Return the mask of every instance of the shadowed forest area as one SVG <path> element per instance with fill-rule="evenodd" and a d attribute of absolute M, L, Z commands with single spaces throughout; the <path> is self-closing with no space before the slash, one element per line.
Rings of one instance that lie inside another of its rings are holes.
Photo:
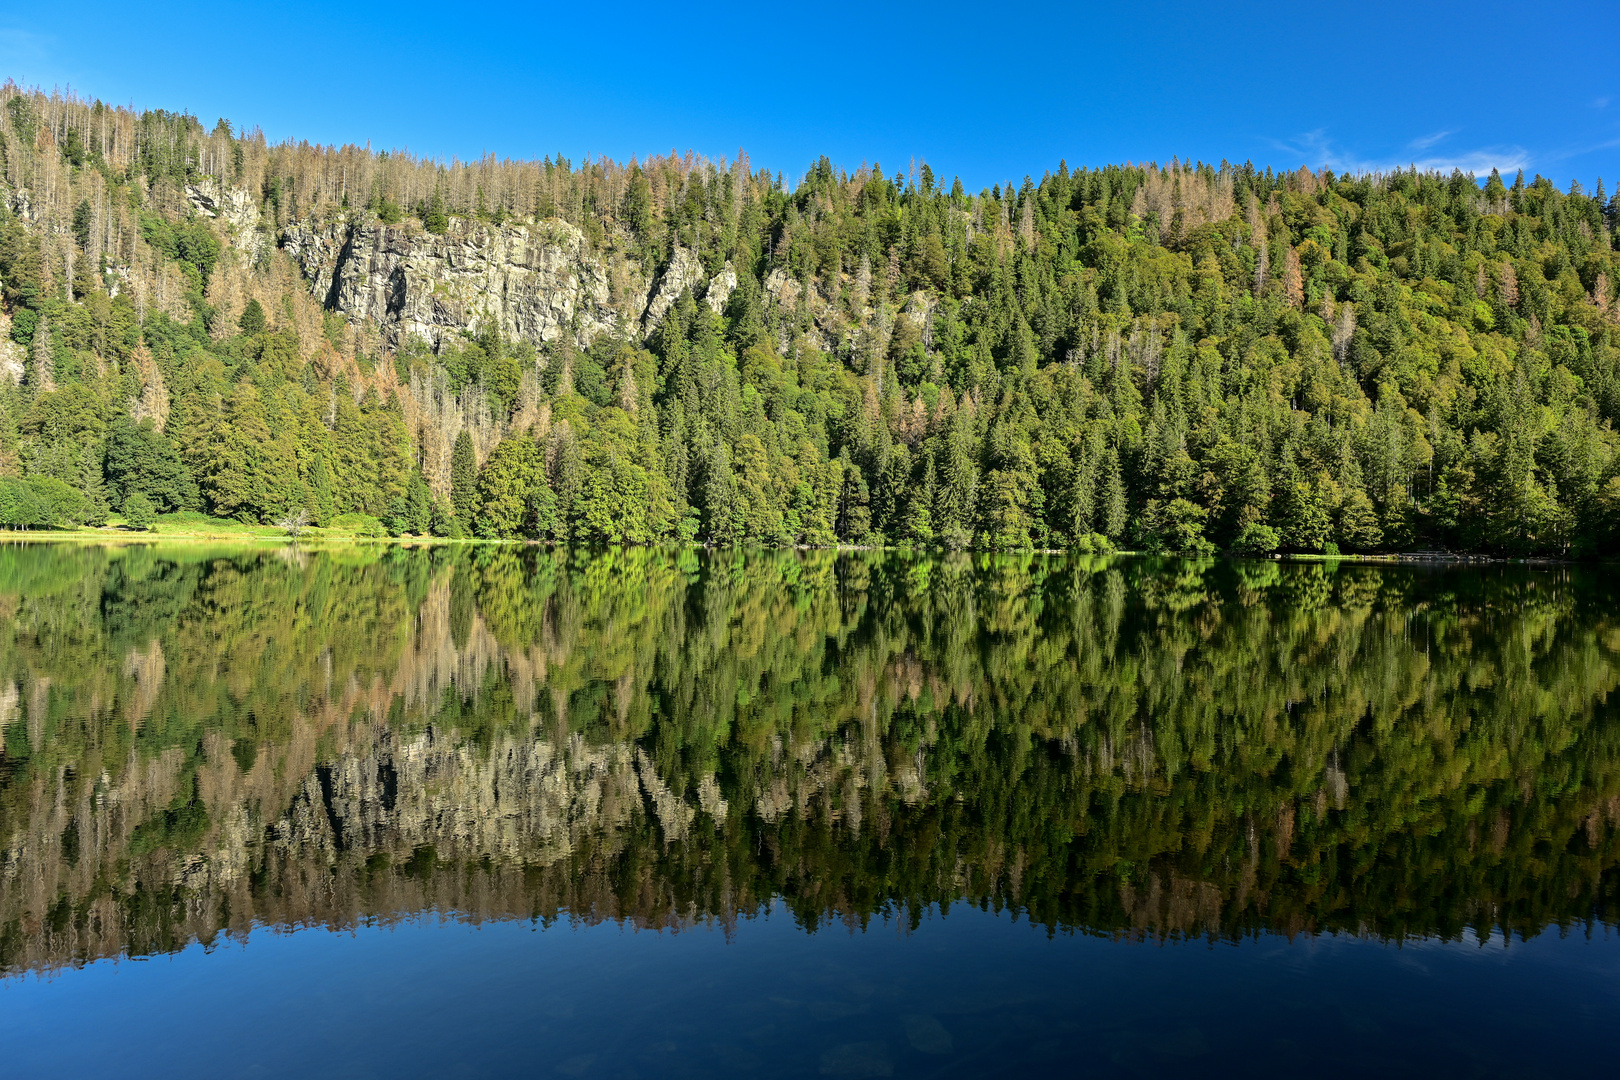
<path fill-rule="evenodd" d="M 1620 538 L 1617 211 L 1602 185 L 1557 190 L 1545 178 L 1399 172 L 1374 176 L 1181 162 L 1072 168 L 1067 163 L 972 194 L 920 162 L 847 168 L 822 159 L 793 181 L 749 165 L 663 155 L 640 161 L 436 161 L 353 146 L 269 145 L 258 131 L 160 110 L 138 111 L 5 85 L 0 105 L 0 526 L 39 528 L 191 510 L 246 521 L 356 522 L 398 534 L 550 539 L 574 543 L 910 544 L 916 547 L 1249 554 L 1440 549 L 1498 554 L 1612 555 Z"/>
<path fill-rule="evenodd" d="M 1060 555 L 623 549 L 594 555 L 508 546 L 342 546 L 324 550 L 34 544 L 0 546 L 0 964 L 6 971 L 41 970 L 103 956 L 167 951 L 264 926 L 343 926 L 437 911 L 460 918 L 611 919 L 671 928 L 749 918 L 778 896 L 803 928 L 918 918 L 934 904 L 1007 907 L 1054 931 L 1166 937 L 1339 932 L 1387 938 L 1613 925 L 1620 897 L 1620 731 L 1611 702 L 1620 674 L 1613 579 L 1581 568 L 1422 568 Z"/>

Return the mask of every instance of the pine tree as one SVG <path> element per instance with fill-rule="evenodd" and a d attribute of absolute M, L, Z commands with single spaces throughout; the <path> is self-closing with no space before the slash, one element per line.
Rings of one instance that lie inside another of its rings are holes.
<path fill-rule="evenodd" d="M 377 503 L 385 505 L 406 497 L 413 468 L 411 443 L 397 395 L 390 391 L 385 401 L 380 401 L 375 394 L 368 394 L 366 401 L 371 430 L 371 458 L 374 463 L 376 498 Z"/>
<path fill-rule="evenodd" d="M 85 500 L 85 520 L 87 524 L 100 525 L 106 522 L 109 511 L 109 502 L 103 478 L 103 460 L 101 446 L 87 443 L 80 451 L 78 462 L 78 488 Z"/>
<path fill-rule="evenodd" d="M 948 547 L 959 548 L 968 546 L 977 498 L 977 467 L 973 451 L 973 413 L 966 396 L 951 415 L 935 491 L 933 522 L 936 537 Z"/>
<path fill-rule="evenodd" d="M 906 508 L 904 522 L 901 532 L 903 538 L 914 543 L 925 545 L 931 543 L 934 537 L 932 526 L 932 508 L 936 486 L 935 468 L 930 453 L 924 462 L 921 483 L 907 488 L 903 493 Z"/>
<path fill-rule="evenodd" d="M 476 515 L 476 499 L 477 467 L 472 440 L 469 432 L 464 428 L 457 436 L 452 453 L 451 468 L 451 506 L 455 515 L 463 524 L 464 528 L 473 521 Z"/>
<path fill-rule="evenodd" d="M 1118 541 L 1124 534 L 1127 514 L 1126 493 L 1118 452 L 1110 447 L 1104 459 L 1103 484 L 1101 495 L 1102 516 L 1100 532 L 1112 541 Z"/>
<path fill-rule="evenodd" d="M 456 522 L 447 503 L 443 499 L 433 498 L 431 502 L 431 513 L 429 523 L 430 533 L 435 537 L 450 537 Z"/>
<path fill-rule="evenodd" d="M 1056 510 L 1057 527 L 1066 542 L 1076 543 L 1094 532 L 1095 504 L 1095 483 L 1092 461 L 1086 447 L 1081 445 L 1073 448 L 1069 457 L 1063 461 L 1065 477 Z"/>
<path fill-rule="evenodd" d="M 239 328 L 244 335 L 252 336 L 262 333 L 266 328 L 267 322 L 263 307 L 256 298 L 248 301 L 238 321 Z"/>
<path fill-rule="evenodd" d="M 703 534 L 709 542 L 724 545 L 741 539 L 743 507 L 739 504 L 729 451 L 723 441 L 717 439 L 713 443 L 703 469 L 701 509 Z"/>
<path fill-rule="evenodd" d="M 260 473 L 256 479 L 257 491 L 255 499 L 262 520 L 268 522 L 278 521 L 305 503 L 305 494 L 299 474 L 298 455 L 298 426 L 285 408 L 280 394 L 273 389 L 261 391 L 259 396 L 267 429 L 271 432 L 271 438 L 259 448 Z"/>
<path fill-rule="evenodd" d="M 1372 501 L 1359 484 L 1349 488 L 1340 509 L 1339 536 L 1344 547 L 1351 551 L 1368 552 L 1377 550 L 1384 537 Z"/>
<path fill-rule="evenodd" d="M 304 495 L 303 507 L 313 525 L 329 525 L 336 513 L 335 500 L 331 478 L 331 463 L 334 453 L 330 433 L 322 416 L 317 395 L 312 394 L 305 396 L 299 420 L 297 450 L 298 472 Z"/>
<path fill-rule="evenodd" d="M 321 526 L 329 524 L 335 515 L 331 487 L 328 476 L 324 455 L 314 457 L 310 465 L 308 478 L 304 482 L 304 496 L 303 508 L 311 524 Z"/>
<path fill-rule="evenodd" d="M 1331 534 L 1332 523 L 1317 487 L 1303 480 L 1290 455 L 1286 460 L 1278 481 L 1274 510 L 1280 533 L 1280 544 L 1284 549 L 1295 552 L 1314 553 L 1322 551 Z"/>
<path fill-rule="evenodd" d="M 839 538 L 851 543 L 861 543 L 866 541 L 871 530 L 870 495 L 868 484 L 861 470 L 845 454 L 836 464 L 841 478 L 840 483 L 836 530 Z"/>
<path fill-rule="evenodd" d="M 410 531 L 418 535 L 424 535 L 428 532 L 433 510 L 432 496 L 425 478 L 418 469 L 411 474 L 407 497 L 408 509 L 406 516 L 406 523 Z"/>

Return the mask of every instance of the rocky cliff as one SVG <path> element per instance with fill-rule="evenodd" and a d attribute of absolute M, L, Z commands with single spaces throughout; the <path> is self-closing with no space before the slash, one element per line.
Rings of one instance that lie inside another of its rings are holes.
<path fill-rule="evenodd" d="M 550 343 L 566 337 L 582 347 L 601 334 L 633 338 L 654 330 L 683 290 L 690 289 L 719 311 L 738 280 L 729 264 L 709 283 L 701 263 L 691 252 L 679 248 L 659 275 L 620 252 L 595 249 L 579 229 L 556 219 L 532 225 L 497 225 L 454 219 L 444 235 L 430 233 L 414 222 L 389 225 L 374 220 L 292 224 L 282 232 L 281 245 L 298 265 L 316 298 L 351 321 L 372 320 L 391 347 L 414 335 L 436 345 L 448 334 L 478 333 L 492 326 L 508 339 Z"/>
<path fill-rule="evenodd" d="M 495 328 L 507 339 L 543 343 L 567 339 L 580 348 L 604 334 L 634 341 L 655 331 L 683 292 L 687 291 L 716 314 L 721 314 L 740 283 L 739 271 L 730 261 L 711 274 L 693 250 L 678 246 L 662 266 L 651 265 L 610 244 L 595 244 L 576 226 L 554 218 L 531 224 L 495 224 L 453 217 L 442 234 L 429 232 L 415 218 L 388 225 L 369 215 L 349 214 L 293 222 L 277 231 L 252 193 L 204 179 L 185 188 L 186 200 L 198 215 L 212 220 L 221 234 L 249 265 L 261 265 L 276 245 L 289 255 L 317 302 L 353 323 L 374 323 L 386 348 L 395 348 L 414 335 L 437 349 L 448 337 Z M 758 284 L 766 306 L 801 332 L 812 346 L 831 352 L 864 334 L 876 337 L 879 351 L 887 345 L 892 320 L 862 305 L 854 322 L 838 310 L 830 282 L 799 282 L 779 267 Z M 932 305 L 920 293 L 904 303 L 904 314 L 925 333 Z M 866 302 L 869 273 L 843 279 Z M 784 324 L 775 336 L 785 351 L 789 335 Z"/>

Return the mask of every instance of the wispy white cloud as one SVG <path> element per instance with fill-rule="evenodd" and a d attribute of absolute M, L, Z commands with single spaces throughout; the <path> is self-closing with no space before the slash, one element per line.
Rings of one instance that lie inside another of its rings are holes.
<path fill-rule="evenodd" d="M 1598 109 L 1604 109 L 1608 107 L 1612 99 L 1606 95 L 1595 99 L 1591 103 L 1592 107 Z"/>
<path fill-rule="evenodd" d="M 1529 168 L 1531 157 L 1524 148 L 1513 145 L 1482 148 L 1456 155 L 1422 159 L 1408 163 L 1422 170 L 1430 170 L 1448 173 L 1454 170 L 1477 175 L 1487 175 L 1493 168 L 1504 174 L 1510 175 L 1521 169 Z"/>
<path fill-rule="evenodd" d="M 1344 149 L 1333 142 L 1324 130 L 1320 129 L 1286 140 L 1271 140 L 1279 150 L 1298 156 L 1303 164 L 1328 167 L 1336 172 L 1362 173 L 1389 172 L 1415 167 L 1421 171 L 1451 172 L 1455 170 L 1484 176 L 1494 168 L 1506 175 L 1530 166 L 1532 158 L 1528 150 L 1516 145 L 1487 146 L 1439 154 L 1421 155 L 1452 132 L 1443 132 L 1413 140 L 1406 149 L 1413 151 L 1412 156 L 1397 158 L 1364 156 Z"/>
<path fill-rule="evenodd" d="M 1425 150 L 1444 140 L 1454 132 L 1448 130 L 1433 133 L 1413 140 L 1407 144 L 1407 149 L 1417 151 Z"/>

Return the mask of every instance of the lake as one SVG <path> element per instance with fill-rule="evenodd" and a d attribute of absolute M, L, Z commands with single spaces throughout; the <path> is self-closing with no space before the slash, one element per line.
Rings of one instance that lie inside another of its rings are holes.
<path fill-rule="evenodd" d="M 1190 561 L 1121 557 L 628 549 L 581 553 L 509 546 L 277 548 L 41 543 L 0 546 L 0 1030 L 8 1076 L 745 1076 L 1562 1075 L 1610 1070 L 1620 1005 L 1620 589 L 1607 568 Z"/>

